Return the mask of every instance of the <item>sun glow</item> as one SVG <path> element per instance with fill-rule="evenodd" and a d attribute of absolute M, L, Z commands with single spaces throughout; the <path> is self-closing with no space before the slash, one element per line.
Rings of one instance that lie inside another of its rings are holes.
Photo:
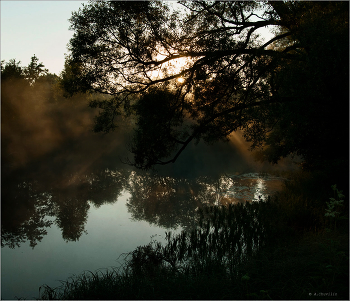
<path fill-rule="evenodd" d="M 189 67 L 190 62 L 188 58 L 182 57 L 184 58 L 179 58 L 173 59 L 162 64 L 157 67 L 150 72 L 151 78 L 154 79 L 159 79 L 168 76 L 174 76 L 178 75 L 180 77 L 176 77 L 177 82 L 182 83 L 184 83 L 186 79 L 182 76 L 180 76 L 180 73 L 184 70 Z M 166 58 L 166 55 L 160 54 L 156 57 L 156 61 L 160 61 Z"/>

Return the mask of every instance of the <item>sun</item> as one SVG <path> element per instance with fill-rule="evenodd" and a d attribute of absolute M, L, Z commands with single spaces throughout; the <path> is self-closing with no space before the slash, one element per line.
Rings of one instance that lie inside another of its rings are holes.
<path fill-rule="evenodd" d="M 189 62 L 188 58 L 182 57 L 184 58 L 178 58 L 170 60 L 159 66 L 150 72 L 151 78 L 153 79 L 157 79 L 161 78 L 165 76 L 176 76 L 176 81 L 181 84 L 185 82 L 185 77 L 181 76 L 180 73 L 189 66 Z M 156 58 L 157 61 L 160 61 L 166 58 L 166 55 L 162 54 L 158 54 Z"/>

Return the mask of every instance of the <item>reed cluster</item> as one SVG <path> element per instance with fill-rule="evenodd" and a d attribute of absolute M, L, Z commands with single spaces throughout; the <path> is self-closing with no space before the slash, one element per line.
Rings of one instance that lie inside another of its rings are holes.
<path fill-rule="evenodd" d="M 322 219 L 328 211 L 321 212 L 322 206 L 316 206 L 316 201 L 298 192 L 296 181 L 287 184 L 283 192 L 271 200 L 234 205 L 205 207 L 196 211 L 199 216 L 199 224 L 190 231 L 184 231 L 179 234 L 166 233 L 166 244 L 152 240 L 148 245 L 140 246 L 133 251 L 124 255 L 124 262 L 120 267 L 105 271 L 87 272 L 63 282 L 61 287 L 53 288 L 44 285 L 40 298 L 47 299 L 271 299 L 349 299 L 349 287 L 349 234 L 346 222 L 337 224 L 337 228 L 327 229 L 327 218 Z M 290 193 L 293 188 L 295 193 Z"/>

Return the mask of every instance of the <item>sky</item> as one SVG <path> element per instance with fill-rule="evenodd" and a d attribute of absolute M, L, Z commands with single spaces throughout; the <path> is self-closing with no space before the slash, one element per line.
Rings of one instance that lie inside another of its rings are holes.
<path fill-rule="evenodd" d="M 69 19 L 73 11 L 77 11 L 86 1 L 20 1 L 0 0 L 1 8 L 1 60 L 9 61 L 11 59 L 16 59 L 16 61 L 21 61 L 21 66 L 27 66 L 30 62 L 31 57 L 35 54 L 38 58 L 50 72 L 59 75 L 64 66 L 65 53 L 68 53 L 67 45 L 73 34 L 69 29 L 70 24 Z"/>
<path fill-rule="evenodd" d="M 73 11 L 77 11 L 86 1 L 7 1 L 1 0 L 1 60 L 9 61 L 11 59 L 16 59 L 16 61 L 21 61 L 21 66 L 26 66 L 29 64 L 31 57 L 35 54 L 50 72 L 58 74 L 63 70 L 65 54 L 68 52 L 67 45 L 73 34 L 69 29 L 70 24 L 69 19 Z"/>

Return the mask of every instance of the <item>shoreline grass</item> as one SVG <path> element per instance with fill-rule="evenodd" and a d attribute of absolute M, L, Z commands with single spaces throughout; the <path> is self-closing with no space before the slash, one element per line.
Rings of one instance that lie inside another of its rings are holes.
<path fill-rule="evenodd" d="M 133 274 L 120 269 L 92 272 L 86 272 L 67 281 L 62 283 L 62 287 L 53 289 L 46 286 L 41 298 L 45 299 L 76 300 L 93 300 L 144 299 L 249 299 L 298 300 L 302 299 L 321 300 L 347 300 L 349 296 L 348 257 L 348 252 L 344 247 L 348 241 L 348 236 L 333 232 L 324 232 L 316 234 L 306 234 L 292 244 L 282 244 L 278 246 L 271 246 L 258 253 L 238 269 L 235 277 L 230 276 L 218 262 L 208 260 L 201 268 L 200 273 L 190 273 L 174 271 L 167 269 L 158 269 L 156 273 Z"/>
<path fill-rule="evenodd" d="M 63 299 L 67 300 L 98 299 L 239 299 L 349 300 L 349 244 L 348 213 L 345 205 L 339 212 L 340 219 L 335 228 L 330 216 L 325 216 L 326 203 L 333 194 L 328 184 L 329 195 L 323 191 L 313 192 L 319 179 L 308 176 L 302 179 L 298 177 L 286 183 L 284 190 L 268 201 L 217 207 L 210 207 L 198 212 L 201 220 L 195 229 L 173 236 L 167 232 L 167 243 L 163 245 L 156 241 L 144 246 L 140 246 L 126 255 L 124 264 L 111 270 L 93 272 L 89 271 L 62 282 L 60 287 L 54 288 L 44 285 L 41 289 L 40 299 Z"/>

